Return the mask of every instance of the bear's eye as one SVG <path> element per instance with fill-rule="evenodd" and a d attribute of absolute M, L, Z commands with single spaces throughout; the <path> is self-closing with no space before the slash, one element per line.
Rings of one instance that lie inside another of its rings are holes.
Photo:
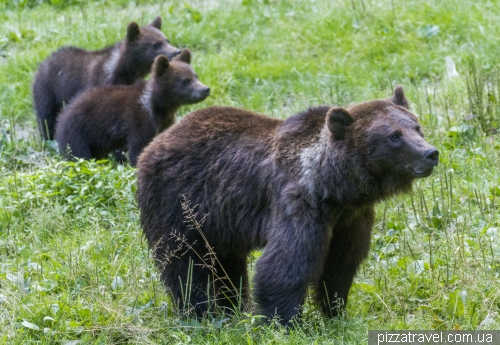
<path fill-rule="evenodd" d="M 154 42 L 153 48 L 156 49 L 160 49 L 162 46 L 162 42 L 156 42 L 155 44 Z"/>
<path fill-rule="evenodd" d="M 183 85 L 189 85 L 191 83 L 191 79 L 187 78 L 183 80 Z"/>
<path fill-rule="evenodd" d="M 401 137 L 401 133 L 393 133 L 390 138 L 393 141 L 398 141 Z"/>

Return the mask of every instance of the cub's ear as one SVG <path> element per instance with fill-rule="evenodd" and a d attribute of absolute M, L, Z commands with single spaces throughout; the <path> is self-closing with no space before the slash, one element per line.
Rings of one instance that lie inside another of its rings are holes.
<path fill-rule="evenodd" d="M 191 53 L 189 49 L 186 48 L 182 50 L 180 54 L 176 55 L 172 60 L 173 61 L 180 61 L 190 64 L 191 60 Z"/>
<path fill-rule="evenodd" d="M 158 76 L 159 76 L 163 75 L 165 71 L 169 68 L 169 62 L 168 58 L 164 55 L 159 55 L 155 60 L 153 66 L 153 75 Z"/>
<path fill-rule="evenodd" d="M 396 105 L 409 109 L 409 106 L 407 98 L 406 99 L 403 89 L 402 85 L 398 85 L 394 90 L 394 94 L 390 100 L 390 101 Z"/>
<path fill-rule="evenodd" d="M 157 17 L 151 22 L 150 26 L 157 28 L 159 30 L 161 30 L 162 22 L 161 16 L 160 18 L 159 16 Z"/>
<path fill-rule="evenodd" d="M 351 114 L 345 109 L 341 108 L 331 108 L 326 115 L 326 123 L 335 140 L 344 140 L 345 136 L 346 128 L 352 124 L 355 121 Z"/>
<path fill-rule="evenodd" d="M 139 37 L 140 35 L 140 29 L 138 24 L 134 22 L 130 23 L 127 29 L 127 37 L 126 37 L 128 41 L 133 41 Z"/>

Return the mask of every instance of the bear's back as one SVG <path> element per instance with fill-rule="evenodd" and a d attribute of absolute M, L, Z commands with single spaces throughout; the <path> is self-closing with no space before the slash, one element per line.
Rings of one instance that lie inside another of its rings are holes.
<path fill-rule="evenodd" d="M 157 139 L 166 144 L 173 143 L 178 148 L 179 146 L 196 144 L 201 142 L 205 142 L 211 146 L 223 145 L 225 141 L 234 144 L 237 142 L 247 142 L 249 145 L 252 141 L 261 142 L 266 142 L 271 139 L 282 120 L 272 118 L 241 109 L 229 107 L 210 107 L 198 110 L 188 115 L 181 121 L 164 134 Z M 185 133 L 191 133 L 187 137 Z"/>
<path fill-rule="evenodd" d="M 189 157 L 198 162 L 203 161 L 210 165 L 216 160 L 234 159 L 234 156 L 249 155 L 256 154 L 255 150 L 265 155 L 271 148 L 271 143 L 278 127 L 283 121 L 241 109 L 229 107 L 209 107 L 197 110 L 189 114 L 179 122 L 157 136 L 144 150 L 138 162 L 145 168 L 149 165 L 156 165 L 163 161 L 168 165 L 172 160 L 172 155 L 181 158 L 183 163 L 189 162 Z"/>
<path fill-rule="evenodd" d="M 96 51 L 91 51 L 76 47 L 71 46 L 67 46 L 59 49 L 46 59 L 41 65 L 46 69 L 54 70 L 58 74 L 62 72 L 65 73 L 74 73 L 72 74 L 87 72 L 90 66 L 90 65 L 102 63 L 102 60 L 108 57 L 114 47 L 112 46 Z"/>
<path fill-rule="evenodd" d="M 58 103 L 68 102 L 77 94 L 91 85 L 103 84 L 108 76 L 101 73 L 103 62 L 110 53 L 111 47 L 106 48 L 99 51 L 89 51 L 75 47 L 63 47 L 55 52 L 45 61 L 41 64 L 39 69 L 35 78 L 35 82 L 40 84 L 41 91 L 46 93 L 47 88 L 56 93 L 54 95 Z M 47 97 L 43 92 L 41 97 Z"/>

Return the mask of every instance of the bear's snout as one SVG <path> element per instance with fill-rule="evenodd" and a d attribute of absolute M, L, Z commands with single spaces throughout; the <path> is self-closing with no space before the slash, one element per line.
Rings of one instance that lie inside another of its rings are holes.
<path fill-rule="evenodd" d="M 198 84 L 194 91 L 193 92 L 191 97 L 192 97 L 193 102 L 198 102 L 203 100 L 207 98 L 210 94 L 210 87 L 207 86 L 199 82 L 198 83 Z"/>
<path fill-rule="evenodd" d="M 424 159 L 435 166 L 439 165 L 438 164 L 439 158 L 439 151 L 435 148 L 433 148 L 424 153 Z"/>
<path fill-rule="evenodd" d="M 421 154 L 421 158 L 417 159 L 408 167 L 414 177 L 418 178 L 423 177 L 427 177 L 431 175 L 433 171 L 434 167 L 438 165 L 439 157 L 439 151 L 435 148 L 431 146 L 431 148 L 426 150 Z"/>
<path fill-rule="evenodd" d="M 210 89 L 209 87 L 206 87 L 202 90 L 202 94 L 206 96 L 204 97 L 208 97 L 210 94 Z"/>
<path fill-rule="evenodd" d="M 170 59 L 180 54 L 181 52 L 181 50 L 176 48 L 170 53 L 170 56 L 168 56 Z"/>

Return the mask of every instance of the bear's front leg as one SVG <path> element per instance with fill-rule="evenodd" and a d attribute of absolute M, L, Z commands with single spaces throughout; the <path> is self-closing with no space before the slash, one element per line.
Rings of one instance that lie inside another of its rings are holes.
<path fill-rule="evenodd" d="M 373 226 L 374 218 L 375 214 L 372 205 L 361 208 L 345 210 L 341 215 L 333 228 L 332 237 L 330 241 L 328 252 L 325 261 L 322 274 L 315 287 L 315 297 L 318 303 L 325 314 L 331 317 L 337 316 L 346 306 L 348 297 L 348 293 L 358 268 L 361 263 L 367 256 L 370 246 L 371 231 Z"/>
<path fill-rule="evenodd" d="M 293 316 L 297 314 L 301 305 L 304 301 L 307 289 L 310 283 L 318 280 L 328 245 L 327 239 L 328 235 L 323 222 L 317 221 L 311 217 L 307 217 L 307 212 L 302 212 L 274 227 L 271 233 L 271 238 L 266 246 L 263 254 L 256 265 L 256 274 L 254 280 L 254 295 L 258 308 L 259 313 L 271 318 L 277 315 L 283 325 L 288 325 Z"/>
<path fill-rule="evenodd" d="M 139 129 L 137 133 L 133 133 L 129 134 L 127 138 L 128 144 L 128 150 L 130 165 L 136 167 L 138 158 L 144 148 L 147 146 L 154 136 L 154 132 L 147 129 Z"/>

